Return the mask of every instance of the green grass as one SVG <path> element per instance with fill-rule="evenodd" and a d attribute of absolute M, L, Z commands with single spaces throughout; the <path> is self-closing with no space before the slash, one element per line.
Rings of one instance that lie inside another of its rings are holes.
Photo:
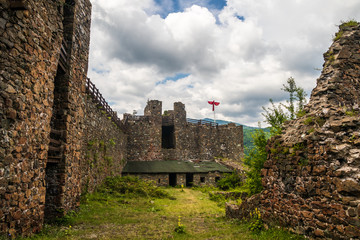
<path fill-rule="evenodd" d="M 357 26 L 359 23 L 357 21 L 353 20 L 348 20 L 350 21 L 341 21 L 341 25 L 339 27 L 339 31 L 335 34 L 335 38 L 334 36 L 333 41 L 339 40 L 343 35 L 344 31 L 345 28 L 350 27 Z"/>
<path fill-rule="evenodd" d="M 248 223 L 242 223 L 236 220 L 230 220 L 226 218 L 224 208 L 219 206 L 216 202 L 209 200 L 208 193 L 192 189 L 166 188 L 165 190 L 172 198 L 128 197 L 125 195 L 112 195 L 101 193 L 97 193 L 88 195 L 86 202 L 82 204 L 79 213 L 67 218 L 65 223 L 61 226 L 54 225 L 52 226 L 46 225 L 43 231 L 29 239 L 126 239 L 304 239 L 303 237 L 289 234 L 289 233 L 280 229 L 272 229 L 258 233 L 250 232 Z M 185 226 L 185 233 L 176 233 L 174 230 L 178 223 L 179 216 L 181 216 L 181 224 Z"/>

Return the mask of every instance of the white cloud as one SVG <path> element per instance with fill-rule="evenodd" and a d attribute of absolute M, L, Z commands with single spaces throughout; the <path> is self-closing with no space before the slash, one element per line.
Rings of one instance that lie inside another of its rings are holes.
<path fill-rule="evenodd" d="M 287 96 L 279 89 L 289 76 L 294 77 L 299 86 L 304 87 L 308 93 L 314 86 L 319 73 L 315 68 L 320 68 L 323 62 L 322 55 L 327 49 L 340 21 L 354 18 L 360 21 L 360 2 L 356 0 L 339 1 L 335 0 L 301 0 L 293 1 L 271 0 L 244 0 L 240 1 L 228 0 L 228 5 L 221 11 L 195 5 L 186 5 L 184 11 L 167 14 L 165 19 L 154 13 L 163 13 L 175 7 L 170 0 L 163 0 L 161 7 L 151 0 L 126 1 L 122 0 L 93 0 L 93 18 L 92 23 L 89 76 L 118 113 L 131 112 L 135 109 L 141 114 L 148 98 L 162 100 L 164 109 L 172 109 L 173 102 L 182 101 L 186 106 L 188 117 L 196 118 L 213 117 L 211 107 L 206 101 L 216 99 L 222 103 L 217 109 L 218 118 L 235 121 L 244 124 L 257 126 L 257 122 L 263 120 L 261 113 L 269 98 L 281 102 Z M 175 81 L 162 81 L 179 73 L 186 73 L 191 75 Z M 238 16 L 244 16 L 245 21 L 238 20 Z"/>

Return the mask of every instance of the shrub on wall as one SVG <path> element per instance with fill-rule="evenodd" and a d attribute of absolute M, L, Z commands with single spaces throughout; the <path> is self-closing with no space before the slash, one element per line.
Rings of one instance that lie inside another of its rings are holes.
<path fill-rule="evenodd" d="M 221 189 L 222 190 L 227 190 L 236 188 L 241 186 L 242 184 L 242 179 L 240 175 L 235 171 L 233 173 L 229 174 L 225 174 L 223 178 L 220 179 L 217 183 L 217 187 Z"/>

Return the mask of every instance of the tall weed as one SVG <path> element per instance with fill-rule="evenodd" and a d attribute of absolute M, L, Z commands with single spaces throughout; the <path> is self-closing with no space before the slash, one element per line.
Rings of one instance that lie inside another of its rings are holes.
<path fill-rule="evenodd" d="M 110 194 L 121 195 L 125 194 L 129 197 L 134 197 L 138 196 L 154 198 L 170 198 L 169 194 L 160 188 L 156 186 L 151 182 L 142 180 L 137 177 L 129 176 L 123 176 L 125 177 L 118 176 L 113 177 L 107 177 L 102 185 L 98 188 L 98 192 Z"/>

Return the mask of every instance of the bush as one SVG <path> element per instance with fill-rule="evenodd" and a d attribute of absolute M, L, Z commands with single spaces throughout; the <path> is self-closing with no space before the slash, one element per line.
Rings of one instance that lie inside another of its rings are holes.
<path fill-rule="evenodd" d="M 267 158 L 266 146 L 268 137 L 262 129 L 258 129 L 258 130 L 254 132 L 253 136 L 254 146 L 255 146 L 244 159 L 244 163 L 248 168 L 246 173 L 247 177 L 245 184 L 245 186 L 248 190 L 251 195 L 258 193 L 262 190 L 261 175 L 261 171 Z"/>
<path fill-rule="evenodd" d="M 226 175 L 217 182 L 217 187 L 222 190 L 227 190 L 236 188 L 241 186 L 242 184 L 242 180 L 239 174 L 235 171 L 233 173 L 229 174 L 224 174 Z"/>
<path fill-rule="evenodd" d="M 134 196 L 140 196 L 160 198 L 170 198 L 170 195 L 168 193 L 156 186 L 151 182 L 141 180 L 137 177 L 127 176 L 122 177 L 118 176 L 113 177 L 107 177 L 102 185 L 99 187 L 98 192 L 106 193 L 111 194 L 125 194 L 129 196 L 133 195 Z"/>

